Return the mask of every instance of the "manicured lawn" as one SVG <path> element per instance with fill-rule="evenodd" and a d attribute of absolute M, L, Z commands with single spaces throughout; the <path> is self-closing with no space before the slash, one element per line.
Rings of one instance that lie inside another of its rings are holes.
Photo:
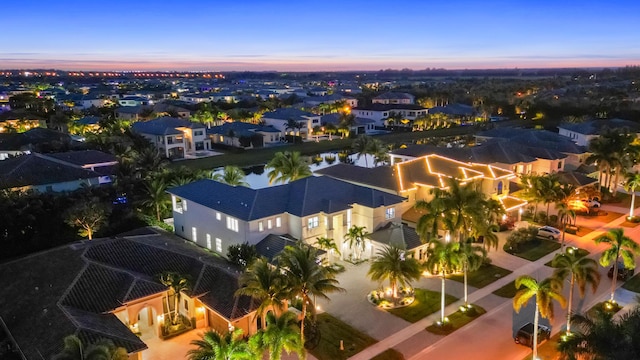
<path fill-rule="evenodd" d="M 515 286 L 515 281 L 512 281 L 507 284 L 493 292 L 493 294 L 501 297 L 508 298 L 512 298 L 514 297 L 517 290 Z"/>
<path fill-rule="evenodd" d="M 491 264 L 483 264 L 478 270 L 468 273 L 468 285 L 477 288 L 481 288 L 511 273 L 511 271 Z M 449 279 L 462 283 L 464 282 L 464 278 L 463 274 L 457 274 L 449 277 Z"/>
<path fill-rule="evenodd" d="M 384 352 L 372 358 L 372 360 L 405 360 L 404 356 L 401 353 L 394 349 L 389 349 Z"/>
<path fill-rule="evenodd" d="M 473 305 L 473 309 L 463 312 L 459 310 L 452 314 L 447 317 L 449 320 L 445 326 L 441 326 L 434 324 L 426 328 L 426 330 L 437 335 L 448 335 L 460 328 L 469 323 L 478 317 L 486 313 L 485 309 L 479 306 Z"/>
<path fill-rule="evenodd" d="M 515 252 L 508 250 L 504 250 L 511 254 L 530 261 L 535 261 L 541 258 L 554 251 L 558 250 L 562 246 L 559 242 L 542 239 L 536 239 L 521 246 L 519 252 Z"/>
<path fill-rule="evenodd" d="M 327 313 L 317 315 L 317 319 L 321 338 L 320 342 L 316 348 L 308 351 L 315 357 L 320 360 L 346 359 L 352 356 L 375 343 L 376 340 Z M 344 350 L 340 350 L 340 340 L 343 340 L 344 346 Z"/>
<path fill-rule="evenodd" d="M 423 289 L 415 289 L 415 301 L 410 305 L 405 307 L 386 310 L 390 313 L 412 323 L 414 323 L 431 314 L 439 310 L 440 310 L 441 293 Z M 446 293 L 445 295 L 445 304 L 448 305 L 459 299 Z"/>
<path fill-rule="evenodd" d="M 640 293 L 640 273 L 632 277 L 623 284 L 622 288 L 636 293 Z"/>
<path fill-rule="evenodd" d="M 587 256 L 590 252 L 587 250 L 581 248 L 577 248 L 577 250 L 573 250 L 576 252 L 576 256 L 577 258 L 581 258 Z M 553 262 L 551 261 L 548 262 L 544 264 L 547 266 L 552 267 L 551 263 Z"/>

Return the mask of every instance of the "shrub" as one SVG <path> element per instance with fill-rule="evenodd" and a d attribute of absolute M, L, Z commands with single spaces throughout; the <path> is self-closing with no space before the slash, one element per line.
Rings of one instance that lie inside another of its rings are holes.
<path fill-rule="evenodd" d="M 542 223 L 546 223 L 547 219 L 547 215 L 545 211 L 540 211 L 537 213 L 536 220 L 536 221 Z"/>
<path fill-rule="evenodd" d="M 527 243 L 536 239 L 538 228 L 533 226 L 530 226 L 526 228 L 521 228 L 514 231 L 509 235 L 506 242 L 504 246 L 505 251 L 509 250 L 513 251 L 518 252 L 521 246 Z"/>
<path fill-rule="evenodd" d="M 233 245 L 229 246 L 227 253 L 227 258 L 233 263 L 245 269 L 258 256 L 257 252 L 256 247 L 245 242 L 245 243 Z"/>

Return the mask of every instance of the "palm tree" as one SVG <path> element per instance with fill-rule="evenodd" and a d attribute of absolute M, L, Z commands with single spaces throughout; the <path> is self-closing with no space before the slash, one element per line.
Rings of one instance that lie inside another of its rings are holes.
<path fill-rule="evenodd" d="M 600 275 L 597 268 L 597 261 L 586 257 L 578 257 L 576 253 L 573 249 L 569 249 L 566 253 L 557 254 L 552 261 L 552 265 L 555 269 L 554 276 L 559 279 L 564 279 L 570 275 L 569 284 L 570 283 L 567 316 L 567 325 L 566 334 L 569 335 L 571 331 L 571 319 L 574 286 L 576 282 L 579 290 L 580 298 L 584 298 L 586 286 L 590 284 L 594 294 L 600 282 Z"/>
<path fill-rule="evenodd" d="M 230 165 L 225 166 L 222 173 L 218 173 L 213 175 L 213 180 L 224 183 L 228 185 L 235 186 L 249 186 L 245 179 L 245 174 L 243 170 L 236 166 Z"/>
<path fill-rule="evenodd" d="M 457 249 L 457 254 L 462 268 L 464 280 L 464 300 L 465 306 L 468 306 L 468 284 L 467 282 L 468 272 L 478 270 L 484 263 L 488 254 L 485 249 L 481 247 L 473 245 L 467 242 L 463 242 Z"/>
<path fill-rule="evenodd" d="M 278 255 L 277 260 L 278 264 L 282 267 L 290 297 L 299 296 L 302 300 L 302 318 L 300 334 L 301 342 L 304 343 L 304 322 L 306 318 L 308 306 L 310 307 L 314 318 L 316 310 L 313 298 L 318 297 L 329 300 L 327 294 L 334 292 L 344 292 L 345 290 L 337 285 L 340 283 L 335 279 L 335 274 L 323 266 L 317 263 L 317 250 L 313 247 L 302 244 L 298 244 L 295 246 L 286 246 L 284 250 Z"/>
<path fill-rule="evenodd" d="M 576 213 L 572 208 L 568 206 L 566 202 L 560 202 L 556 204 L 556 208 L 558 212 L 559 219 L 562 225 L 562 234 L 561 251 L 563 251 L 565 246 L 565 237 L 567 224 L 576 219 Z"/>
<path fill-rule="evenodd" d="M 541 200 L 547 205 L 546 214 L 547 220 L 549 216 L 550 204 L 555 202 L 562 197 L 562 190 L 560 180 L 558 174 L 552 173 L 554 174 L 545 174 L 537 177 L 538 189 L 542 194 Z"/>
<path fill-rule="evenodd" d="M 373 139 L 369 136 L 365 135 L 360 135 L 352 142 L 352 148 L 357 154 L 357 159 L 360 159 L 361 155 L 365 157 L 365 166 L 368 167 L 367 155 L 372 154 L 372 149 L 374 145 Z"/>
<path fill-rule="evenodd" d="M 108 340 L 101 340 L 85 347 L 80 339 L 75 335 L 69 335 L 64 338 L 64 346 L 63 350 L 52 358 L 54 360 L 125 360 L 129 359 L 126 349 L 114 345 L 112 341 Z"/>
<path fill-rule="evenodd" d="M 483 212 L 484 210 L 484 195 L 478 189 L 478 184 L 474 182 L 470 182 L 462 186 L 455 178 L 448 179 L 448 189 L 443 200 L 445 205 L 446 223 L 450 231 L 455 234 L 457 239 L 461 240 L 466 240 L 468 233 L 472 230 L 474 223 L 484 220 Z"/>
<path fill-rule="evenodd" d="M 158 277 L 160 282 L 165 286 L 169 287 L 170 291 L 173 295 L 174 299 L 174 315 L 171 320 L 172 324 L 176 324 L 178 319 L 179 309 L 179 303 L 182 291 L 189 291 L 191 288 L 191 280 L 189 276 L 178 273 L 178 272 L 167 271 L 162 273 Z M 166 297 L 167 303 L 167 312 L 170 309 L 169 304 L 169 296 Z"/>
<path fill-rule="evenodd" d="M 298 135 L 300 130 L 303 127 L 299 122 L 289 118 L 285 124 L 285 131 L 290 130 L 294 131 L 294 135 Z"/>
<path fill-rule="evenodd" d="M 628 173 L 625 182 L 625 190 L 631 193 L 632 197 L 629 213 L 629 218 L 634 218 L 635 200 L 635 192 L 636 188 L 640 187 L 640 173 L 636 172 L 634 173 Z"/>
<path fill-rule="evenodd" d="M 446 275 L 460 268 L 461 262 L 458 252 L 460 246 L 460 242 L 449 242 L 445 243 L 438 240 L 433 240 L 428 251 L 428 256 L 424 266 L 429 270 L 431 274 L 438 275 L 441 277 L 441 322 L 444 322 L 445 294 L 445 285 Z"/>
<path fill-rule="evenodd" d="M 377 256 L 373 261 L 367 274 L 373 281 L 380 281 L 389 280 L 393 298 L 395 303 L 397 297 L 397 285 L 405 286 L 410 284 L 412 280 L 416 281 L 420 279 L 422 271 L 420 263 L 416 259 L 409 257 L 405 257 L 405 250 L 393 246 L 386 246 L 378 250 Z"/>
<path fill-rule="evenodd" d="M 250 296 L 261 303 L 256 310 L 256 316 L 261 315 L 270 307 L 279 313 L 284 307 L 284 303 L 286 296 L 285 282 L 281 274 L 281 268 L 272 266 L 265 258 L 259 258 L 254 261 L 241 275 L 239 279 L 240 286 L 234 295 L 239 296 Z"/>
<path fill-rule="evenodd" d="M 332 251 L 335 251 L 338 255 L 342 255 L 338 248 L 337 244 L 335 243 L 334 239 L 325 237 L 317 237 L 316 240 L 316 245 L 321 249 L 327 251 L 328 255 L 328 259 L 330 259 L 330 255 Z"/>
<path fill-rule="evenodd" d="M 217 332 L 211 330 L 206 332 L 202 335 L 201 339 L 193 340 L 190 344 L 197 347 L 188 351 L 187 354 L 189 360 L 253 360 L 259 358 L 259 354 L 254 353 L 247 342 L 242 337 L 242 329 L 238 329 L 232 332 L 228 332 L 225 336 L 220 336 Z"/>
<path fill-rule="evenodd" d="M 559 280 L 553 277 L 545 279 L 539 282 L 530 276 L 526 275 L 522 275 L 515 280 L 515 286 L 518 290 L 513 299 L 513 306 L 516 312 L 520 311 L 521 307 L 527 304 L 531 298 L 535 297 L 535 307 L 533 341 L 533 359 L 537 359 L 538 332 L 539 316 L 549 319 L 553 319 L 554 311 L 553 300 L 558 301 L 563 308 L 566 306 L 566 300 L 561 294 L 561 284 Z"/>
<path fill-rule="evenodd" d="M 299 329 L 297 323 L 297 319 L 295 314 L 291 312 L 285 312 L 276 318 L 274 314 L 270 312 L 266 316 L 267 327 L 261 332 L 255 335 L 256 340 L 251 339 L 250 341 L 257 341 L 260 349 L 268 350 L 270 360 L 281 360 L 283 350 L 288 354 L 295 352 L 299 358 L 305 358 L 305 353 L 304 346 L 299 335 Z"/>
<path fill-rule="evenodd" d="M 444 213 L 446 209 L 445 204 L 443 199 L 446 195 L 445 191 L 438 188 L 433 188 L 429 193 L 434 196 L 431 201 L 427 202 L 423 200 L 417 200 L 413 207 L 417 210 L 425 210 L 426 214 L 422 215 L 419 219 L 416 226 L 416 230 L 420 236 L 422 242 L 425 243 L 438 238 L 438 231 L 440 228 L 444 218 Z"/>
<path fill-rule="evenodd" d="M 533 174 L 521 174 L 521 183 L 524 185 L 523 194 L 524 199 L 534 203 L 535 207 L 534 209 L 533 220 L 535 223 L 537 215 L 539 203 L 544 200 L 544 195 L 541 191 L 538 180 L 540 176 Z"/>
<path fill-rule="evenodd" d="M 332 138 L 332 135 L 336 133 L 337 131 L 337 127 L 332 123 L 328 123 L 324 125 L 324 132 L 328 134 L 329 134 L 329 139 L 331 142 Z"/>
<path fill-rule="evenodd" d="M 617 322 L 614 318 L 614 313 L 600 309 L 589 315 L 574 314 L 572 318 L 573 322 L 579 330 L 573 332 L 571 336 L 558 343 L 558 349 L 566 360 L 587 359 L 591 360 L 600 359 L 633 360 L 638 358 L 640 338 L 640 331 L 637 330 L 640 323 L 640 307 L 636 307 L 626 314 L 621 316 Z"/>
<path fill-rule="evenodd" d="M 156 177 L 152 179 L 144 182 L 144 191 L 146 199 L 142 201 L 142 205 L 154 209 L 157 221 L 161 221 L 161 214 L 167 209 L 170 202 L 170 198 L 166 192 L 167 188 L 166 183 L 162 177 Z"/>
<path fill-rule="evenodd" d="M 272 160 L 265 167 L 271 169 L 268 174 L 270 184 L 274 182 L 282 182 L 282 183 L 294 181 L 311 175 L 312 174 L 308 164 L 304 160 L 299 152 L 277 152 Z"/>
<path fill-rule="evenodd" d="M 599 261 L 601 265 L 605 267 L 611 265 L 613 262 L 613 277 L 610 301 L 614 302 L 614 295 L 616 286 L 618 271 L 618 262 L 621 257 L 625 268 L 630 269 L 635 268 L 635 260 L 634 256 L 640 252 L 640 245 L 630 238 L 624 235 L 624 231 L 622 228 L 610 229 L 606 234 L 602 235 L 595 239 L 595 244 L 605 243 L 610 247 L 602 253 Z"/>
<path fill-rule="evenodd" d="M 473 227 L 472 231 L 472 235 L 477 238 L 482 237 L 483 241 L 483 248 L 488 252 L 493 246 L 497 251 L 499 243 L 499 239 L 496 234 L 499 230 L 499 226 L 494 224 L 489 224 L 480 222 Z"/>
<path fill-rule="evenodd" d="M 354 260 L 359 260 L 361 255 L 361 251 L 364 251 L 365 245 L 365 233 L 366 227 L 362 226 L 352 225 L 352 227 L 348 229 L 348 232 L 344 235 L 345 239 L 349 242 L 349 248 L 353 250 L 354 256 L 353 255 Z"/>
<path fill-rule="evenodd" d="M 608 178 L 612 167 L 612 165 L 615 161 L 613 149 L 608 137 L 603 133 L 601 136 L 593 139 L 589 143 L 588 148 L 591 155 L 584 161 L 587 163 L 594 163 L 598 166 L 599 176 L 598 189 L 600 192 L 603 180 L 606 186 L 609 182 Z M 607 174 L 607 178 L 603 179 L 603 174 Z"/>

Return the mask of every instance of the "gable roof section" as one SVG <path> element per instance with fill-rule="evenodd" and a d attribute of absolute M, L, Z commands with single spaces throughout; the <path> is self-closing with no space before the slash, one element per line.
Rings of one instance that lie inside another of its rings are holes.
<path fill-rule="evenodd" d="M 483 165 L 478 164 L 472 165 L 461 162 L 435 154 L 432 154 L 412 160 L 399 163 L 396 165 L 400 187 L 401 190 L 407 190 L 419 186 L 424 186 L 442 188 L 448 187 L 446 178 L 453 178 L 462 181 L 468 181 L 485 177 L 484 173 L 473 168 Z"/>
<path fill-rule="evenodd" d="M 235 187 L 211 180 L 202 180 L 182 186 L 169 189 L 169 193 L 182 198 L 246 221 L 258 219 L 286 212 L 298 216 L 304 216 L 329 211 L 334 212 L 346 209 L 355 203 L 372 208 L 394 204 L 404 201 L 402 197 L 327 177 L 317 177 L 311 176 L 287 184 L 260 189 L 252 189 L 245 187 Z"/>
<path fill-rule="evenodd" d="M 147 349 L 147 345 L 141 341 L 139 337 L 132 333 L 125 324 L 123 324 L 114 314 L 98 314 L 69 307 L 63 307 L 63 309 L 78 326 L 77 336 L 86 344 L 93 343 L 105 338 L 113 341 L 115 346 L 125 348 L 128 353 L 132 353 Z"/>
<path fill-rule="evenodd" d="M 7 159 L 0 162 L 0 189 L 14 188 L 32 185 L 42 185 L 81 180 L 82 179 L 98 178 L 101 174 L 85 169 L 79 168 L 43 158 L 37 154 L 29 154 Z"/>
<path fill-rule="evenodd" d="M 411 250 L 423 245 L 420 239 L 420 237 L 415 230 L 401 223 L 395 223 L 389 222 L 371 234 L 367 234 L 367 237 L 374 241 L 387 245 L 392 245 L 399 248 L 407 250 Z"/>
<path fill-rule="evenodd" d="M 315 114 L 301 110 L 293 108 L 279 108 L 273 111 L 264 113 L 262 118 L 269 119 L 282 120 L 286 121 L 290 119 L 297 121 L 306 121 L 308 117 L 319 117 L 320 115 Z"/>
<path fill-rule="evenodd" d="M 426 110 L 428 109 L 418 105 L 412 104 L 393 104 L 371 103 L 373 104 L 359 106 L 353 109 L 354 110 L 382 111 L 405 110 Z"/>
<path fill-rule="evenodd" d="M 269 234 L 255 245 L 257 253 L 261 256 L 265 257 L 269 262 L 273 262 L 273 261 L 278 254 L 284 250 L 285 246 L 290 245 L 294 245 L 298 241 L 288 234 L 282 235 Z"/>
<path fill-rule="evenodd" d="M 58 153 L 52 153 L 44 155 L 43 156 L 57 159 L 64 162 L 79 166 L 84 166 L 96 164 L 109 163 L 117 163 L 117 158 L 113 155 L 99 151 L 95 150 L 84 150 L 82 151 L 73 151 Z"/>
<path fill-rule="evenodd" d="M 370 168 L 361 167 L 350 164 L 339 163 L 328 167 L 314 171 L 315 174 L 326 176 L 353 183 L 357 185 L 362 185 L 395 192 L 399 191 L 398 183 L 396 174 L 395 167 L 385 166 L 381 166 Z"/>

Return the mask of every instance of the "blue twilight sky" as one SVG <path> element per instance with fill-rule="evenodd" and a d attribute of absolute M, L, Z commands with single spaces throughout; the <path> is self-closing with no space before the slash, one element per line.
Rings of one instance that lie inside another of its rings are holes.
<path fill-rule="evenodd" d="M 85 70 L 279 70 L 283 71 L 326 70 L 376 70 L 386 68 L 479 68 L 617 66 L 640 64 L 640 0 L 554 0 L 513 1 L 349 0 L 286 1 L 276 0 L 183 0 L 179 1 L 121 0 L 96 1 L 58 0 L 2 0 L 0 4 L 0 68 L 46 67 Z"/>

